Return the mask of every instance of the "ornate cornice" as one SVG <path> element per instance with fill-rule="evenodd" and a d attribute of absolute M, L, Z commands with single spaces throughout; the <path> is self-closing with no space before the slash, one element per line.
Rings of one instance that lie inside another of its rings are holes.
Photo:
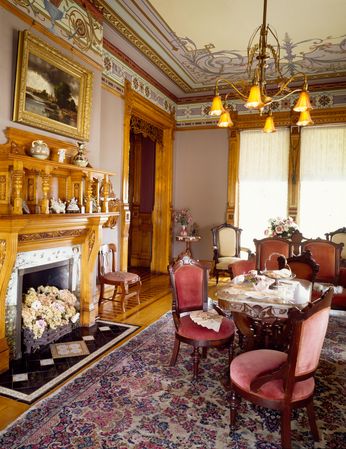
<path fill-rule="evenodd" d="M 125 64 L 138 74 L 164 94 L 175 102 L 177 102 L 177 97 L 173 94 L 144 70 L 135 63 L 135 62 L 119 49 L 106 39 L 103 39 L 103 47 L 107 50 L 123 63 Z"/>
<path fill-rule="evenodd" d="M 127 40 L 139 50 L 155 65 L 184 91 L 185 93 L 192 92 L 191 87 L 167 64 L 163 58 L 162 58 L 141 39 L 134 30 L 130 28 L 128 24 L 123 21 L 112 9 L 111 7 L 101 0 L 88 0 L 98 11 L 102 13 L 105 20 L 119 33 Z"/>

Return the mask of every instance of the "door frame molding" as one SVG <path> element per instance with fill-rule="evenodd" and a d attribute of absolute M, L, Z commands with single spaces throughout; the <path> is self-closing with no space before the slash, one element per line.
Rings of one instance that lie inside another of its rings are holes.
<path fill-rule="evenodd" d="M 126 79 L 124 95 L 125 100 L 124 117 L 123 167 L 122 172 L 122 200 L 120 254 L 120 270 L 127 270 L 128 260 L 128 249 L 129 229 L 131 217 L 129 207 L 129 166 L 130 144 L 130 126 L 131 116 L 136 116 L 155 126 L 163 131 L 163 143 L 156 143 L 155 178 L 155 201 L 152 216 L 153 227 L 151 272 L 166 272 L 171 252 L 171 220 L 172 210 L 173 150 L 173 133 L 175 126 L 175 121 L 174 117 L 153 104 L 132 89 L 130 82 Z"/>

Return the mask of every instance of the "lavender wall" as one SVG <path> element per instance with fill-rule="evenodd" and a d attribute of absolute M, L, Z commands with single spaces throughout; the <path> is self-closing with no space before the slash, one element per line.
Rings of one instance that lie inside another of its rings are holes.
<path fill-rule="evenodd" d="M 176 132 L 174 146 L 173 179 L 173 209 L 190 208 L 192 213 L 193 219 L 200 226 L 201 241 L 192 245 L 193 256 L 199 259 L 212 260 L 212 242 L 210 228 L 225 221 L 227 202 L 227 175 L 228 153 L 228 137 L 227 130 L 211 129 L 207 130 L 184 131 Z M 174 257 L 184 249 L 184 245 L 174 240 L 172 253 Z M 174 225 L 173 234 L 179 231 L 179 225 Z"/>
<path fill-rule="evenodd" d="M 30 28 L 27 24 L 0 6 L 0 24 L 1 30 L 0 53 L 0 90 L 1 94 L 0 117 L 0 130 L 2 131 L 9 126 L 30 131 L 49 136 L 60 137 L 53 134 L 37 128 L 33 128 L 22 124 L 13 122 L 12 118 L 15 78 L 17 51 L 18 31 Z M 88 153 L 88 157 L 92 165 L 99 167 L 100 137 L 100 119 L 101 97 L 101 71 L 94 68 L 82 61 L 74 54 L 68 52 L 46 36 L 33 29 L 30 32 L 35 35 L 70 58 L 93 72 L 94 76 L 93 85 L 91 114 L 90 133 L 90 140 L 87 144 Z M 4 135 L 1 131 L 0 136 L 0 143 L 4 143 L 6 140 Z M 61 135 L 61 138 L 67 141 L 75 142 L 75 140 Z"/>

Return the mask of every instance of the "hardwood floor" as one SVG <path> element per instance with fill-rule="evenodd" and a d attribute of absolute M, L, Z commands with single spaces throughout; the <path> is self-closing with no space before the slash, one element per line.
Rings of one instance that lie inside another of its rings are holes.
<path fill-rule="evenodd" d="M 126 310 L 123 312 L 118 301 L 106 301 L 102 303 L 99 312 L 99 318 L 117 322 L 122 322 L 141 326 L 138 331 L 122 341 L 113 347 L 120 346 L 139 332 L 157 320 L 168 311 L 171 310 L 171 295 L 169 287 L 169 279 L 168 275 L 153 275 L 147 274 L 142 277 L 143 283 L 140 296 L 140 305 L 135 297 L 129 298 L 125 306 Z M 32 406 L 10 399 L 0 396 L 0 429 L 4 428 Z M 108 295 L 111 296 L 111 291 Z"/>

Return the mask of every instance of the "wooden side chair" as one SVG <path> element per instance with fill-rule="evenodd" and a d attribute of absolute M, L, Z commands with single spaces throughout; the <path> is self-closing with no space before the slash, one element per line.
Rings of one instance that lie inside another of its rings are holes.
<path fill-rule="evenodd" d="M 114 286 L 114 291 L 111 300 L 114 300 L 118 292 L 118 288 L 120 288 L 120 297 L 122 310 L 125 311 L 125 300 L 132 296 L 136 295 L 138 303 L 140 303 L 140 296 L 141 280 L 138 274 L 116 270 L 116 248 L 115 244 L 106 244 L 101 246 L 98 255 L 98 276 L 100 287 L 99 306 L 102 301 L 110 298 L 104 298 L 104 291 L 105 285 L 109 285 Z M 129 287 L 133 286 L 134 287 L 133 291 L 129 292 Z"/>
<path fill-rule="evenodd" d="M 241 260 L 240 255 L 241 251 L 246 251 L 249 258 L 251 251 L 245 248 L 241 248 L 241 244 L 240 242 L 242 229 L 230 224 L 224 223 L 223 224 L 216 226 L 211 229 L 212 234 L 214 267 L 213 274 L 216 278 L 216 282 L 218 283 L 220 273 L 224 272 L 229 273 L 229 266 L 235 262 Z"/>
<path fill-rule="evenodd" d="M 266 269 L 273 270 L 278 269 L 277 257 L 281 255 L 287 258 L 292 255 L 292 242 L 288 239 L 276 237 L 268 237 L 261 239 L 254 239 L 254 242 L 256 250 L 256 268 L 258 272 L 262 271 Z"/>
<path fill-rule="evenodd" d="M 316 278 L 317 274 L 319 270 L 319 266 L 313 258 L 309 250 L 305 250 L 302 254 L 298 255 L 294 255 L 286 259 L 284 256 L 279 256 L 278 261 L 279 269 L 283 269 L 288 265 L 291 271 L 295 274 L 298 279 L 304 279 L 309 281 L 313 284 Z"/>
<path fill-rule="evenodd" d="M 314 374 L 317 368 L 328 324 L 329 314 L 333 292 L 331 287 L 324 295 L 301 311 L 293 307 L 289 313 L 289 323 L 291 335 L 288 353 L 279 351 L 262 349 L 246 352 L 235 357 L 231 363 L 230 370 L 231 389 L 230 418 L 231 431 L 234 430 L 237 409 L 239 409 L 236 398 L 240 396 L 257 405 L 271 409 L 279 410 L 281 414 L 281 443 L 283 449 L 291 449 L 291 414 L 293 409 L 297 408 L 306 407 L 308 415 L 310 427 L 315 441 L 320 441 L 313 404 L 313 397 L 315 385 Z"/>
<path fill-rule="evenodd" d="M 202 264 L 186 255 L 184 257 L 168 267 L 172 289 L 173 296 L 172 311 L 175 327 L 175 338 L 174 347 L 170 363 L 170 366 L 175 366 L 177 359 L 181 342 L 185 343 L 193 347 L 193 380 L 197 381 L 200 358 L 200 348 L 203 352 L 203 356 L 206 356 L 207 348 L 215 347 L 220 349 L 227 347 L 230 361 L 232 357 L 233 342 L 235 330 L 234 322 L 225 316 L 217 306 L 213 306 L 223 318 L 218 332 L 195 323 L 191 318 L 189 314 L 193 311 L 208 311 L 208 268 L 206 264 Z"/>

